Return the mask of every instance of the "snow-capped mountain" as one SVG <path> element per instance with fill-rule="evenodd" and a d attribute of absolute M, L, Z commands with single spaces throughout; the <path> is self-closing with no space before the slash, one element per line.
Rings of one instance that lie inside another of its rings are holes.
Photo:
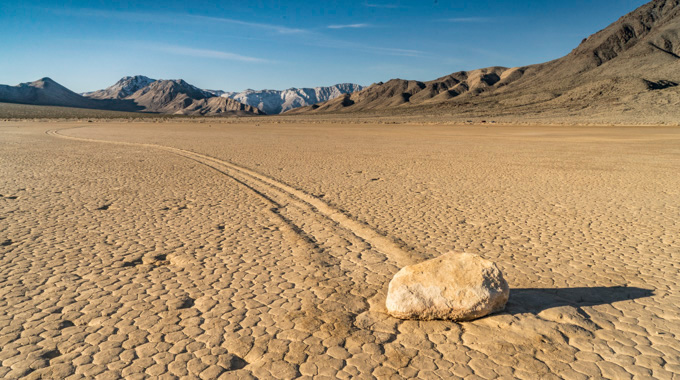
<path fill-rule="evenodd" d="M 236 92 L 228 92 L 220 90 L 214 90 L 204 89 L 203 91 L 207 92 L 213 95 L 214 96 L 220 97 L 225 95 L 226 94 L 233 94 Z M 226 96 L 224 97 L 228 97 L 230 96 Z"/>
<path fill-rule="evenodd" d="M 123 99 L 157 80 L 140 75 L 134 76 L 125 76 L 116 83 L 108 88 L 92 92 L 84 93 L 81 95 L 95 99 Z"/>
<path fill-rule="evenodd" d="M 132 100 L 139 104 L 143 104 L 148 112 L 159 112 L 182 113 L 187 111 L 175 104 L 174 100 L 177 95 L 181 93 L 197 101 L 194 105 L 198 105 L 198 100 L 216 97 L 231 100 L 222 106 L 227 110 L 234 110 L 250 112 L 257 114 L 265 113 L 270 115 L 279 114 L 295 108 L 307 106 L 332 99 L 364 89 L 360 85 L 348 83 L 325 87 L 307 88 L 291 88 L 287 90 L 262 90 L 258 91 L 250 89 L 240 92 L 228 92 L 220 90 L 210 90 L 200 89 L 181 80 L 168 81 L 152 79 L 141 75 L 124 77 L 109 88 L 81 94 L 90 99 L 117 99 Z M 211 108 L 217 101 L 211 99 Z M 237 103 L 241 103 L 249 107 L 240 107 Z M 148 91 L 153 94 L 147 96 Z"/>
<path fill-rule="evenodd" d="M 362 90 L 362 86 L 355 84 L 345 83 L 327 87 L 305 88 L 291 88 L 287 90 L 262 90 L 258 91 L 249 89 L 242 92 L 224 92 L 218 96 L 231 98 L 243 103 L 260 109 L 269 115 L 282 113 L 295 108 L 311 105 L 333 99 L 343 95 Z M 213 92 L 216 96 L 218 92 Z"/>

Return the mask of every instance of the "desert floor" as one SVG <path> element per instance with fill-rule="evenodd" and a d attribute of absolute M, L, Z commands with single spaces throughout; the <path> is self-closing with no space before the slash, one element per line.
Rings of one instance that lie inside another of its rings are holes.
<path fill-rule="evenodd" d="M 52 122 L 4 121 L 0 129 L 0 378 L 59 378 L 291 378 L 296 376 L 386 378 L 635 378 L 680 378 L 680 129 L 668 127 L 557 127 L 485 125 L 397 125 L 308 122 L 268 118 L 201 122 Z M 454 250 L 473 252 L 498 262 L 512 288 L 506 312 L 465 323 L 400 321 L 385 315 L 383 304 L 388 282 L 400 267 Z"/>

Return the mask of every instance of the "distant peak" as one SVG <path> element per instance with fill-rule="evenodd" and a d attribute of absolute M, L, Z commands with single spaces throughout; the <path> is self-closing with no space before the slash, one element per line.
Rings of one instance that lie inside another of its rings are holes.
<path fill-rule="evenodd" d="M 155 80 L 142 75 L 137 75 L 133 76 L 126 76 L 120 79 L 117 83 L 119 85 L 126 85 L 132 83 L 139 83 L 148 84 L 154 82 Z"/>
<path fill-rule="evenodd" d="M 135 75 L 133 76 L 126 76 L 122 78 L 121 79 L 120 81 L 139 80 L 149 81 L 153 81 L 154 80 L 150 78 L 143 75 Z"/>
<path fill-rule="evenodd" d="M 55 87 L 62 87 L 62 86 L 50 78 L 48 77 L 44 77 L 40 79 L 31 83 L 28 84 L 32 86 L 43 88 L 48 86 Z"/>

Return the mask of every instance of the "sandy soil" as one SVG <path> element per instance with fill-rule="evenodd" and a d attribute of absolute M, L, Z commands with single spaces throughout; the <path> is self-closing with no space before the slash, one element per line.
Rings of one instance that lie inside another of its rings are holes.
<path fill-rule="evenodd" d="M 389 377 L 450 378 L 678 378 L 680 374 L 680 175 L 680 129 L 668 127 L 583 127 L 328 124 L 267 120 L 192 123 L 50 122 L 0 122 L 0 378 L 139 378 L 151 376 L 199 378 Z M 465 250 L 498 262 L 512 288 L 506 312 L 468 323 L 399 321 L 384 315 L 383 301 L 387 284 L 399 267 L 450 251 Z"/>

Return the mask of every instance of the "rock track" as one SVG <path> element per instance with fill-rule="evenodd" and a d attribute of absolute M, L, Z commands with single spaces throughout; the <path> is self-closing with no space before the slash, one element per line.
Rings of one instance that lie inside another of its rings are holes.
<path fill-rule="evenodd" d="M 238 182 L 268 201 L 279 211 L 283 207 L 296 207 L 303 214 L 310 216 L 316 214 L 317 221 L 321 217 L 328 219 L 326 225 L 334 224 L 368 243 L 397 263 L 400 267 L 414 263 L 414 259 L 418 258 L 418 253 L 412 251 L 408 252 L 399 244 L 388 237 L 382 235 L 371 228 L 339 210 L 336 209 L 314 196 L 251 170 L 216 158 L 182 149 L 167 146 L 152 144 L 145 144 L 88 139 L 69 136 L 59 133 L 60 130 L 48 130 L 48 135 L 72 140 L 142 147 L 163 150 L 187 158 L 214 169 Z M 302 221 L 293 222 L 295 228 L 306 223 Z"/>

